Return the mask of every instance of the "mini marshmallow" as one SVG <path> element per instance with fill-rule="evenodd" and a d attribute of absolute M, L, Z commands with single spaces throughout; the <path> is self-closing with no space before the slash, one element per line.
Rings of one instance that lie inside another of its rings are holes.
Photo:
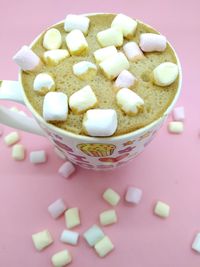
<path fill-rule="evenodd" d="M 141 49 L 145 52 L 152 52 L 156 51 L 161 52 L 165 50 L 166 49 L 167 41 L 165 36 L 159 34 L 149 33 L 142 33 L 140 36 L 140 41 L 139 45 Z"/>
<path fill-rule="evenodd" d="M 61 242 L 73 245 L 77 245 L 79 237 L 79 233 L 73 231 L 65 230 L 64 230 L 61 235 L 60 240 Z"/>
<path fill-rule="evenodd" d="M 88 84 L 87 86 L 86 86 L 72 94 L 69 99 L 69 104 L 70 108 L 75 114 L 79 114 L 83 113 L 87 110 L 93 108 L 97 103 L 97 99 L 92 89 Z"/>
<path fill-rule="evenodd" d="M 85 133 L 91 136 L 110 136 L 115 133 L 115 132 L 117 128 L 117 114 L 115 110 L 113 109 L 91 109 L 86 112 L 83 119 L 83 129 Z"/>
<path fill-rule="evenodd" d="M 63 200 L 61 199 L 57 199 L 57 200 L 48 206 L 48 211 L 53 218 L 56 219 L 64 213 L 67 208 L 67 207 Z"/>
<path fill-rule="evenodd" d="M 18 132 L 12 132 L 10 133 L 4 137 L 4 141 L 7 146 L 10 146 L 16 143 L 20 140 L 20 137 Z"/>
<path fill-rule="evenodd" d="M 62 43 L 62 37 L 60 31 L 54 28 L 50 28 L 52 29 L 47 30 L 45 34 L 44 33 L 43 42 L 43 47 L 47 49 L 48 50 L 50 50 L 59 49 Z"/>
<path fill-rule="evenodd" d="M 164 62 L 157 66 L 153 71 L 153 80 L 156 85 L 161 86 L 168 86 L 174 82 L 177 79 L 179 71 L 177 65 L 171 62 Z"/>
<path fill-rule="evenodd" d="M 135 84 L 137 80 L 135 76 L 133 74 L 126 70 L 123 70 L 119 75 L 115 81 L 114 86 L 115 90 L 117 91 L 122 88 L 132 88 Z"/>
<path fill-rule="evenodd" d="M 194 240 L 192 244 L 192 249 L 199 253 L 200 253 L 200 233 L 197 233 Z"/>
<path fill-rule="evenodd" d="M 96 62 L 99 63 L 103 61 L 111 56 L 115 55 L 116 53 L 117 55 L 117 50 L 115 46 L 111 45 L 113 46 L 108 46 L 97 50 L 93 52 Z"/>
<path fill-rule="evenodd" d="M 75 171 L 75 167 L 74 166 L 70 161 L 66 161 L 65 163 L 61 165 L 58 171 L 58 172 L 61 176 L 65 178 L 69 178 Z"/>
<path fill-rule="evenodd" d="M 168 130 L 170 133 L 181 134 L 184 130 L 184 126 L 183 122 L 179 121 L 173 121 L 169 122 L 168 126 Z"/>
<path fill-rule="evenodd" d="M 88 44 L 83 34 L 80 30 L 72 30 L 68 35 L 67 33 L 66 39 L 66 43 L 71 55 L 79 56 L 80 55 L 85 54 L 88 50 Z"/>
<path fill-rule="evenodd" d="M 173 117 L 175 121 L 184 121 L 185 117 L 185 113 L 184 108 L 183 106 L 179 106 L 181 107 L 177 107 L 173 109 Z"/>
<path fill-rule="evenodd" d="M 142 190 L 138 188 L 132 187 L 128 187 L 125 197 L 125 199 L 128 203 L 135 204 L 139 204 L 140 200 L 141 202 L 142 194 Z"/>
<path fill-rule="evenodd" d="M 70 229 L 75 227 L 79 225 L 80 225 L 80 221 L 79 210 L 78 208 L 72 208 L 68 209 L 65 213 L 65 220 L 67 228 Z"/>
<path fill-rule="evenodd" d="M 36 250 L 40 251 L 42 250 L 53 243 L 53 240 L 51 235 L 48 230 L 44 230 L 44 231 L 39 232 L 32 235 L 32 240 L 34 245 L 36 249 Z"/>
<path fill-rule="evenodd" d="M 131 115 L 136 115 L 139 111 L 143 109 L 144 103 L 143 99 L 131 90 L 127 88 L 122 88 L 117 92 L 116 97 L 117 103 L 120 108 L 128 115 L 133 116 Z"/>
<path fill-rule="evenodd" d="M 45 95 L 46 93 L 50 91 L 54 91 L 55 89 L 55 84 L 54 80 L 51 75 L 50 75 L 47 73 L 41 73 L 37 75 L 34 80 L 33 87 L 34 91 L 41 95 Z"/>
<path fill-rule="evenodd" d="M 116 210 L 108 210 L 103 212 L 99 215 L 99 219 L 102 226 L 103 225 L 104 226 L 113 224 L 117 222 L 117 215 L 115 211 Z"/>
<path fill-rule="evenodd" d="M 14 55 L 13 60 L 22 70 L 27 71 L 35 71 L 39 69 L 42 64 L 40 59 L 28 46 L 24 46 Z"/>
<path fill-rule="evenodd" d="M 96 75 L 97 71 L 97 69 L 96 65 L 88 61 L 82 61 L 73 65 L 73 71 L 74 75 L 75 75 L 82 80 L 89 80 L 93 79 Z"/>
<path fill-rule="evenodd" d="M 72 262 L 72 257 L 69 251 L 65 249 L 65 250 L 60 251 L 53 255 L 51 259 L 51 261 L 54 267 L 63 267 L 67 265 Z"/>
<path fill-rule="evenodd" d="M 98 32 L 97 37 L 97 39 L 99 43 L 102 47 L 110 46 L 114 46 L 119 47 L 123 45 L 123 36 L 122 32 L 114 28 L 111 28 Z"/>
<path fill-rule="evenodd" d="M 89 18 L 82 15 L 78 15 L 69 14 L 66 18 L 64 24 L 64 28 L 66 32 L 69 32 L 73 30 L 77 29 L 81 31 L 86 35 L 88 32 L 90 22 Z"/>
<path fill-rule="evenodd" d="M 100 63 L 99 65 L 104 74 L 108 79 L 112 80 L 118 76 L 123 70 L 125 70 L 129 69 L 129 62 L 126 57 L 122 52 L 120 52 L 116 54 L 112 56 L 111 56 L 105 60 Z"/>
<path fill-rule="evenodd" d="M 95 246 L 98 241 L 99 241 L 105 236 L 103 232 L 97 225 L 94 225 L 91 227 L 83 234 L 84 238 L 88 244 L 88 245 L 92 247 Z"/>
<path fill-rule="evenodd" d="M 108 188 L 103 194 L 103 196 L 102 196 L 105 201 L 109 204 L 113 206 L 115 206 L 119 203 L 120 199 L 120 195 L 112 189 L 110 188 Z"/>
<path fill-rule="evenodd" d="M 12 151 L 12 158 L 18 161 L 20 161 L 24 160 L 25 156 L 25 148 L 24 146 L 20 144 L 17 144 L 13 146 Z"/>
<path fill-rule="evenodd" d="M 128 59 L 129 60 L 133 62 L 135 62 L 136 61 L 144 58 L 144 55 L 142 51 L 139 47 L 137 43 L 132 41 L 133 42 L 129 42 L 124 45 L 123 48 L 125 54 Z"/>
<path fill-rule="evenodd" d="M 43 118 L 47 121 L 64 121 L 67 119 L 68 111 L 68 99 L 67 95 L 61 92 L 49 92 L 45 95 L 43 105 Z"/>
<path fill-rule="evenodd" d="M 104 257 L 114 249 L 114 246 L 108 236 L 106 236 L 102 238 L 99 242 L 95 244 L 95 250 L 100 257 Z"/>
<path fill-rule="evenodd" d="M 123 14 L 119 14 L 118 13 L 112 22 L 111 27 L 120 30 L 125 38 L 130 39 L 134 36 L 137 26 L 137 21 Z"/>
<path fill-rule="evenodd" d="M 170 213 L 170 209 L 169 205 L 166 204 L 166 203 L 159 201 L 158 201 L 155 206 L 154 211 L 155 214 L 163 218 L 167 218 L 168 217 Z"/>
<path fill-rule="evenodd" d="M 67 49 L 57 49 L 53 50 L 45 51 L 43 55 L 43 59 L 46 64 L 47 65 L 51 66 L 55 66 L 57 65 L 61 62 L 66 58 L 68 58 L 70 55 Z"/>
<path fill-rule="evenodd" d="M 43 150 L 39 150 L 41 151 L 34 151 L 30 152 L 29 158 L 31 163 L 36 164 L 45 163 L 47 160 L 46 152 Z"/>

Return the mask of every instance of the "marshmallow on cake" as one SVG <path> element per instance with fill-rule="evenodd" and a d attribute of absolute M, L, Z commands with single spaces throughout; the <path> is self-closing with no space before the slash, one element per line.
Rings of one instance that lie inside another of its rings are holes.
<path fill-rule="evenodd" d="M 48 50 L 60 49 L 59 48 L 61 47 L 62 43 L 62 37 L 60 31 L 55 28 L 50 28 L 52 29 L 47 30 L 45 34 L 44 33 L 43 42 L 43 47 Z"/>
<path fill-rule="evenodd" d="M 90 23 L 90 22 L 89 18 L 82 15 L 78 15 L 70 14 L 66 17 L 64 24 L 64 28 L 66 32 L 69 32 L 73 30 L 77 29 L 83 32 L 84 35 L 87 35 Z"/>
<path fill-rule="evenodd" d="M 96 65 L 88 61 L 81 61 L 73 65 L 73 71 L 74 75 L 75 75 L 82 80 L 90 80 L 95 77 L 97 73 L 97 69 Z"/>
<path fill-rule="evenodd" d="M 152 52 L 156 51 L 161 52 L 165 50 L 167 45 L 167 41 L 165 36 L 159 34 L 149 33 L 142 33 L 140 36 L 140 41 L 139 45 L 142 50 L 142 51 L 147 52 Z"/>
<path fill-rule="evenodd" d="M 88 51 L 88 44 L 86 39 L 81 30 L 77 29 L 74 29 L 67 34 L 66 39 L 66 44 L 68 48 L 71 55 L 79 56 L 87 53 Z"/>
<path fill-rule="evenodd" d="M 131 88 L 136 84 L 137 80 L 137 78 L 130 72 L 126 70 L 123 70 L 119 75 L 115 81 L 114 84 L 114 90 L 117 91 L 122 88 Z"/>
<path fill-rule="evenodd" d="M 67 49 L 55 49 L 53 50 L 45 51 L 43 55 L 43 59 L 46 65 L 49 66 L 55 66 L 57 65 L 64 60 L 64 59 L 69 57 L 70 55 Z"/>

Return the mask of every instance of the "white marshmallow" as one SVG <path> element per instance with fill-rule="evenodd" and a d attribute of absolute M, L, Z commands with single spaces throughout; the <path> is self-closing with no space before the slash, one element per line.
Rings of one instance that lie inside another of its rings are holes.
<path fill-rule="evenodd" d="M 43 105 L 43 118 L 47 121 L 64 121 L 67 119 L 68 111 L 68 99 L 67 95 L 61 92 L 49 92 L 45 95 Z"/>
<path fill-rule="evenodd" d="M 24 46 L 14 55 L 13 60 L 22 70 L 27 71 L 35 71 L 39 69 L 42 64 L 40 59 L 28 46 Z"/>
<path fill-rule="evenodd" d="M 57 49 L 53 50 L 45 51 L 43 55 L 43 59 L 46 64 L 47 65 L 51 66 L 55 66 L 59 64 L 61 62 L 66 58 L 70 56 L 70 55 L 67 49 Z"/>
<path fill-rule="evenodd" d="M 169 205 L 166 204 L 166 203 L 159 201 L 158 201 L 155 206 L 154 211 L 155 214 L 163 218 L 167 218 L 168 217 L 170 213 L 170 209 Z"/>
<path fill-rule="evenodd" d="M 117 103 L 120 108 L 128 115 L 133 116 L 131 115 L 136 115 L 139 111 L 143 109 L 144 103 L 143 99 L 131 90 L 127 88 L 122 88 L 117 92 L 116 97 Z"/>
<path fill-rule="evenodd" d="M 119 203 L 120 199 L 120 195 L 112 189 L 110 188 L 108 188 L 103 194 L 103 196 L 102 196 L 105 201 L 109 204 L 113 206 L 115 206 Z"/>
<path fill-rule="evenodd" d="M 95 244 L 95 250 L 100 257 L 104 257 L 114 249 L 114 246 L 108 236 L 106 236 L 102 238 L 99 242 Z"/>
<path fill-rule="evenodd" d="M 123 34 L 124 37 L 130 39 L 134 36 L 137 26 L 137 21 L 123 14 L 118 14 L 114 19 L 112 22 L 111 27 L 120 30 Z"/>
<path fill-rule="evenodd" d="M 133 62 L 141 59 L 144 58 L 144 54 L 143 53 L 139 47 L 137 43 L 132 41 L 133 42 L 129 42 L 124 45 L 123 48 L 125 54 L 128 59 L 129 60 Z"/>
<path fill-rule="evenodd" d="M 128 187 L 125 197 L 125 199 L 128 203 L 135 204 L 139 204 L 140 200 L 141 202 L 142 194 L 142 190 L 138 188 L 132 187 Z"/>
<path fill-rule="evenodd" d="M 53 218 L 56 219 L 64 213 L 67 208 L 66 205 L 62 199 L 57 199 L 57 200 L 53 202 L 53 203 L 48 206 L 48 211 Z"/>
<path fill-rule="evenodd" d="M 183 106 L 179 106 L 181 107 L 177 107 L 173 109 L 173 117 L 175 121 L 184 121 L 185 117 L 185 113 L 184 108 Z"/>
<path fill-rule="evenodd" d="M 181 134 L 184 130 L 184 126 L 183 122 L 179 121 L 173 121 L 169 122 L 168 126 L 168 130 L 170 133 Z"/>
<path fill-rule="evenodd" d="M 78 15 L 69 14 L 66 18 L 64 24 L 64 28 L 66 32 L 69 32 L 73 30 L 77 29 L 81 31 L 86 35 L 88 32 L 90 22 L 89 18 L 82 15 Z"/>
<path fill-rule="evenodd" d="M 129 62 L 126 57 L 122 52 L 120 52 L 116 54 L 112 56 L 111 56 L 100 63 L 99 65 L 104 74 L 108 79 L 112 80 L 118 76 L 121 72 L 121 71 L 129 69 Z"/>
<path fill-rule="evenodd" d="M 87 51 L 88 53 L 88 44 L 83 34 L 80 30 L 72 30 L 68 35 L 67 33 L 66 39 L 66 43 L 71 55 L 75 55 L 78 56 L 86 53 Z"/>
<path fill-rule="evenodd" d="M 115 110 L 113 109 L 91 109 L 86 112 L 83 119 L 83 129 L 85 133 L 91 136 L 111 136 L 116 131 L 117 127 L 117 115 Z"/>
<path fill-rule="evenodd" d="M 20 144 L 17 144 L 13 146 L 12 151 L 12 158 L 18 161 L 20 161 L 24 160 L 25 156 L 25 148 L 24 146 Z"/>
<path fill-rule="evenodd" d="M 75 171 L 75 167 L 74 166 L 70 161 L 66 161 L 65 163 L 61 165 L 58 171 L 58 172 L 61 176 L 65 178 L 69 178 Z"/>
<path fill-rule="evenodd" d="M 83 80 L 89 80 L 93 79 L 96 75 L 97 71 L 97 69 L 96 65 L 88 61 L 81 61 L 73 65 L 73 71 L 74 75 L 75 75 L 79 78 Z"/>
<path fill-rule="evenodd" d="M 7 146 L 10 146 L 16 143 L 20 140 L 20 137 L 18 132 L 12 132 L 10 133 L 4 137 L 4 141 Z"/>
<path fill-rule="evenodd" d="M 60 251 L 53 255 L 51 259 L 51 261 L 54 267 L 63 267 L 67 265 L 72 262 L 72 257 L 69 251 L 65 249 L 65 250 Z"/>
<path fill-rule="evenodd" d="M 46 93 L 50 91 L 54 91 L 55 89 L 55 84 L 54 80 L 51 75 L 50 75 L 47 73 L 41 73 L 37 75 L 34 80 L 33 87 L 34 91 L 41 95 L 45 95 Z"/>
<path fill-rule="evenodd" d="M 61 235 L 60 240 L 61 242 L 73 245 L 77 245 L 79 237 L 79 233 L 73 231 L 65 230 L 64 230 Z"/>
<path fill-rule="evenodd" d="M 114 45 L 113 46 L 119 47 L 123 45 L 123 36 L 122 32 L 114 28 L 111 28 L 98 32 L 97 37 L 97 39 L 99 43 L 102 47 L 110 46 Z"/>
<path fill-rule="evenodd" d="M 140 40 L 139 45 L 141 49 L 145 52 L 152 52 L 156 51 L 161 52 L 165 50 L 166 49 L 167 41 L 165 36 L 159 34 L 149 33 L 142 33 L 140 36 Z"/>
<path fill-rule="evenodd" d="M 44 231 L 39 232 L 32 235 L 32 240 L 34 245 L 36 249 L 36 250 L 40 251 L 42 250 L 53 243 L 53 240 L 51 235 L 48 230 L 44 230 Z"/>
<path fill-rule="evenodd" d="M 43 150 L 39 150 L 41 151 L 34 151 L 30 152 L 29 157 L 31 163 L 36 164 L 45 163 L 47 160 L 46 152 Z"/>
<path fill-rule="evenodd" d="M 137 81 L 136 77 L 133 74 L 126 70 L 123 70 L 119 75 L 115 81 L 114 86 L 114 87 L 116 91 L 122 88 L 132 88 L 135 84 Z"/>
<path fill-rule="evenodd" d="M 155 84 L 161 86 L 168 86 L 174 82 L 178 76 L 179 70 L 177 65 L 171 62 L 164 62 L 157 66 L 153 71 L 153 79 Z"/>
<path fill-rule="evenodd" d="M 50 28 L 52 29 L 47 30 L 45 34 L 44 33 L 43 42 L 43 47 L 47 49 L 48 50 L 50 50 L 59 49 L 62 43 L 62 37 L 60 31 L 54 28 Z"/>
<path fill-rule="evenodd" d="M 199 253 L 200 253 L 200 233 L 197 233 L 194 240 L 192 244 L 192 249 Z"/>
<path fill-rule="evenodd" d="M 84 238 L 88 244 L 88 245 L 92 247 L 105 236 L 103 232 L 97 225 L 94 225 L 91 227 L 83 234 Z"/>
<path fill-rule="evenodd" d="M 79 225 L 80 225 L 80 221 L 79 210 L 78 208 L 72 208 L 68 209 L 65 213 L 65 220 L 67 228 L 70 229 L 75 227 Z"/>
<path fill-rule="evenodd" d="M 87 110 L 93 108 L 97 103 L 97 99 L 92 89 L 88 84 L 87 86 L 86 86 L 72 94 L 69 99 L 69 104 L 70 108 L 74 113 L 79 114 L 83 113 Z"/>
<path fill-rule="evenodd" d="M 99 219 L 102 226 L 103 225 L 104 226 L 113 224 L 117 222 L 117 215 L 115 211 L 116 210 L 108 210 L 103 212 L 99 215 Z"/>
<path fill-rule="evenodd" d="M 117 55 L 117 50 L 115 46 L 111 45 L 113 46 L 108 46 L 97 50 L 93 52 L 96 62 L 99 63 L 103 61 L 111 56 L 115 55 L 116 53 Z"/>

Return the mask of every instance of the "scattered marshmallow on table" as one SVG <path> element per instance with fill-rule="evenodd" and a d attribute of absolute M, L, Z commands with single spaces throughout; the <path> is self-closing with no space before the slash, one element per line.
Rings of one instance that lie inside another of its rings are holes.
<path fill-rule="evenodd" d="M 183 106 L 179 106 L 181 107 L 177 107 L 173 109 L 173 119 L 176 121 L 184 121 L 185 117 L 185 111 Z"/>
<path fill-rule="evenodd" d="M 142 194 L 142 190 L 138 188 L 134 187 L 128 187 L 127 191 L 126 192 L 125 199 L 128 203 L 135 204 L 139 204 L 140 200 L 141 202 Z"/>
<path fill-rule="evenodd" d="M 22 48 L 14 55 L 13 60 L 22 70 L 27 71 L 36 71 L 40 68 L 42 64 L 40 58 L 27 46 L 22 46 Z"/>
<path fill-rule="evenodd" d="M 12 132 L 10 133 L 4 137 L 4 141 L 7 146 L 10 146 L 16 143 L 20 140 L 20 137 L 18 132 Z"/>
<path fill-rule="evenodd" d="M 60 251 L 53 255 L 51 259 L 51 261 L 54 267 L 63 267 L 67 265 L 72 262 L 72 257 L 69 251 L 65 249 L 65 250 Z"/>
<path fill-rule="evenodd" d="M 68 209 L 65 213 L 65 220 L 67 228 L 70 229 L 75 227 L 79 225 L 80 225 L 81 221 L 80 223 L 79 209 L 77 208 L 72 208 Z"/>
<path fill-rule="evenodd" d="M 43 42 L 43 47 L 47 49 L 48 50 L 50 50 L 59 49 L 62 43 L 62 37 L 60 31 L 55 28 L 50 28 L 52 29 L 47 30 L 45 34 L 44 33 Z"/>
<path fill-rule="evenodd" d="M 67 119 L 68 111 L 68 99 L 67 95 L 61 92 L 49 92 L 45 95 L 43 105 L 43 118 L 47 121 L 64 121 Z"/>
<path fill-rule="evenodd" d="M 154 213 L 160 217 L 165 218 L 167 218 L 169 216 L 170 212 L 170 206 L 167 204 L 163 202 L 159 201 L 156 204 L 154 209 Z"/>
<path fill-rule="evenodd" d="M 34 151 L 30 152 L 29 158 L 31 163 L 36 164 L 45 163 L 47 160 L 46 152 L 44 150 L 40 150 L 38 151 Z"/>
<path fill-rule="evenodd" d="M 83 236 L 86 241 L 87 242 L 89 246 L 93 247 L 98 242 L 105 236 L 103 232 L 100 227 L 96 226 L 98 225 L 93 225 L 93 226 L 89 228 L 86 232 L 84 232 Z"/>
<path fill-rule="evenodd" d="M 100 241 L 96 243 L 94 247 L 95 249 L 95 250 L 100 257 L 104 257 L 114 249 L 114 246 L 111 241 L 109 237 L 108 236 L 104 236 Z"/>
<path fill-rule="evenodd" d="M 67 49 L 57 49 L 53 50 L 45 51 L 43 55 L 43 59 L 46 65 L 52 66 L 56 66 L 57 65 L 61 62 L 66 58 L 68 58 L 70 55 Z"/>
<path fill-rule="evenodd" d="M 140 36 L 140 40 L 139 45 L 141 49 L 145 52 L 152 52 L 156 51 L 161 52 L 165 50 L 166 49 L 167 41 L 165 36 L 159 34 L 149 33 L 142 33 Z"/>
<path fill-rule="evenodd" d="M 103 72 L 106 77 L 111 80 L 112 80 L 118 76 L 123 70 L 126 70 L 130 68 L 129 62 L 126 57 L 122 52 L 120 52 L 118 53 L 113 55 L 103 61 L 99 64 L 100 68 Z"/>
<path fill-rule="evenodd" d="M 93 91 L 91 87 L 88 85 L 86 86 L 72 94 L 69 99 L 69 106 L 72 111 L 77 114 L 79 114 L 83 113 L 87 110 L 93 108 L 97 103 L 98 102 L 96 96 Z"/>
<path fill-rule="evenodd" d="M 164 62 L 157 66 L 153 71 L 153 80 L 156 85 L 161 86 L 168 86 L 174 82 L 177 79 L 179 71 L 177 65 L 171 62 Z"/>
<path fill-rule="evenodd" d="M 128 59 L 129 60 L 133 62 L 144 58 L 144 55 L 142 51 L 139 47 L 137 43 L 132 41 L 133 42 L 129 42 L 124 45 L 123 48 L 125 54 Z"/>
<path fill-rule="evenodd" d="M 101 225 L 103 225 L 104 226 L 113 224 L 117 222 L 117 215 L 115 211 L 116 210 L 107 210 L 105 211 L 101 213 L 100 212 L 99 218 Z"/>
<path fill-rule="evenodd" d="M 62 198 L 58 199 L 48 206 L 48 211 L 53 218 L 56 219 L 64 213 L 67 208 L 67 207 L 63 200 L 61 199 Z"/>
<path fill-rule="evenodd" d="M 61 235 L 60 240 L 61 242 L 73 245 L 77 245 L 79 237 L 79 233 L 73 231 L 65 230 L 64 230 Z"/>
<path fill-rule="evenodd" d="M 47 73 L 40 73 L 35 77 L 33 85 L 33 90 L 39 94 L 41 95 L 45 95 L 46 93 L 50 91 L 54 91 L 55 89 L 55 82 L 51 75 L 50 75 Z"/>
<path fill-rule="evenodd" d="M 143 109 L 144 105 L 144 102 L 142 98 L 134 92 L 131 90 L 127 88 L 122 88 L 117 92 L 116 97 L 117 103 L 120 108 L 128 115 L 132 116 L 136 115 L 139 111 Z"/>
<path fill-rule="evenodd" d="M 177 134 L 181 134 L 184 130 L 184 126 L 183 122 L 179 121 L 172 121 L 168 123 L 168 131 L 171 133 Z"/>
<path fill-rule="evenodd" d="M 12 149 L 12 158 L 18 161 L 20 161 L 24 160 L 25 156 L 25 148 L 24 146 L 20 144 L 17 144 L 13 146 Z"/>
<path fill-rule="evenodd" d="M 200 253 L 200 233 L 197 233 L 194 240 L 192 244 L 192 249 L 199 253 Z"/>
<path fill-rule="evenodd" d="M 40 251 L 42 250 L 53 243 L 53 239 L 51 235 L 48 230 L 44 230 L 44 231 L 39 232 L 32 235 L 32 240 L 34 245 L 36 249 L 36 250 Z"/>
<path fill-rule="evenodd" d="M 108 46 L 103 48 L 97 49 L 99 50 L 94 51 L 94 54 L 93 52 L 96 62 L 99 63 L 103 61 L 111 56 L 112 56 L 118 53 L 118 52 L 115 46 L 111 45 L 113 46 Z"/>
<path fill-rule="evenodd" d="M 134 86 L 137 81 L 136 77 L 133 74 L 126 70 L 123 70 L 119 75 L 115 81 L 114 83 L 114 87 L 116 91 L 122 88 L 130 88 Z"/>
<path fill-rule="evenodd" d="M 81 31 L 86 35 L 88 32 L 89 27 L 90 23 L 90 19 L 89 18 L 82 15 L 78 15 L 70 14 L 66 17 L 64 24 L 64 28 L 66 32 L 69 32 L 73 30 L 77 29 Z"/>
<path fill-rule="evenodd" d="M 115 28 L 119 30 L 123 33 L 123 35 L 125 38 L 130 39 L 134 36 L 137 26 L 137 21 L 123 14 L 118 14 L 113 20 L 111 26 L 113 28 Z"/>
<path fill-rule="evenodd" d="M 74 75 L 75 75 L 82 80 L 90 80 L 94 78 L 95 77 L 97 73 L 97 69 L 96 65 L 91 62 L 87 61 L 81 61 L 73 65 L 73 71 Z"/>
<path fill-rule="evenodd" d="M 58 172 L 61 176 L 65 178 L 69 178 L 75 171 L 75 167 L 74 166 L 70 161 L 67 161 L 61 165 L 58 171 Z"/>
<path fill-rule="evenodd" d="M 116 132 L 118 122 L 117 121 L 117 114 L 115 110 L 113 109 L 91 109 L 86 112 L 83 119 L 83 130 L 85 134 L 92 136 L 110 136 Z"/>
<path fill-rule="evenodd" d="M 108 29 L 101 31 L 97 33 L 97 39 L 99 43 L 102 47 L 113 46 L 114 46 L 118 47 L 123 45 L 123 36 L 122 32 L 114 28 L 108 28 Z"/>
<path fill-rule="evenodd" d="M 110 188 L 108 188 L 103 194 L 103 196 L 102 196 L 104 200 L 108 203 L 113 206 L 115 206 L 119 203 L 120 199 L 120 195 L 112 189 Z"/>
<path fill-rule="evenodd" d="M 82 32 L 79 30 L 72 30 L 71 32 L 67 34 L 66 39 L 66 43 L 68 48 L 71 55 L 79 56 L 88 52 L 88 45 L 87 41 L 84 36 Z"/>

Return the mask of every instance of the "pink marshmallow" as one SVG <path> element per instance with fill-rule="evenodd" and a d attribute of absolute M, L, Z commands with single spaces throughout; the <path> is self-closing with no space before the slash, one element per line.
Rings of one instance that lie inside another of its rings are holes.
<path fill-rule="evenodd" d="M 59 199 L 57 200 L 50 205 L 48 207 L 48 211 L 53 218 L 55 219 L 62 215 L 65 211 L 67 208 L 63 200 L 61 199 Z"/>
<path fill-rule="evenodd" d="M 134 61 L 136 61 L 140 59 L 144 58 L 144 54 L 143 53 L 136 42 L 130 42 L 126 43 L 123 47 L 124 52 L 126 56 L 129 60 L 133 62 Z"/>
<path fill-rule="evenodd" d="M 117 89 L 125 88 L 129 88 L 133 86 L 135 85 L 133 84 L 135 84 L 137 80 L 135 76 L 133 74 L 126 70 L 123 70 L 119 75 L 115 81 L 114 86 Z"/>
<path fill-rule="evenodd" d="M 173 113 L 173 117 L 175 121 L 184 121 L 185 117 L 184 107 L 180 106 L 182 107 L 178 107 L 174 108 Z"/>
<path fill-rule="evenodd" d="M 149 52 L 158 51 L 160 52 L 165 50 L 166 49 L 167 41 L 165 36 L 159 34 L 147 33 L 142 33 L 140 36 L 140 42 L 139 44 L 141 49 L 145 52 Z"/>
<path fill-rule="evenodd" d="M 140 200 L 141 202 L 142 194 L 142 190 L 138 188 L 133 187 L 129 187 L 127 190 L 125 198 L 126 201 L 132 204 L 139 204 Z"/>
<path fill-rule="evenodd" d="M 75 171 L 75 167 L 74 166 L 71 162 L 68 161 L 63 164 L 61 166 L 58 171 L 59 174 L 65 178 L 69 178 L 70 175 Z"/>
<path fill-rule="evenodd" d="M 32 71 L 38 67 L 41 63 L 41 61 L 39 57 L 27 46 L 23 46 L 14 56 L 13 59 L 14 61 L 22 70 L 27 71 Z"/>

